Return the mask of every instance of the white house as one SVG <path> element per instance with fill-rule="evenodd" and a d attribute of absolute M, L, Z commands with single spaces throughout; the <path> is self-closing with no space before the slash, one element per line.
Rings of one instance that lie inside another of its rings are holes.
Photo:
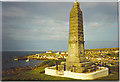
<path fill-rule="evenodd" d="M 65 52 L 61 52 L 61 54 L 67 54 Z"/>
<path fill-rule="evenodd" d="M 47 53 L 52 53 L 52 50 L 48 50 L 48 51 L 45 52 Z"/>
<path fill-rule="evenodd" d="M 60 52 L 55 53 L 58 54 L 60 54 Z"/>

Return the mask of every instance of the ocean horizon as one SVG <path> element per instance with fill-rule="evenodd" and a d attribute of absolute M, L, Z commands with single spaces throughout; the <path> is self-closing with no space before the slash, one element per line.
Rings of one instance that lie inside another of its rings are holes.
<path fill-rule="evenodd" d="M 45 53 L 44 52 L 36 51 L 3 51 L 2 54 L 2 70 L 4 70 L 12 68 L 20 67 L 29 66 L 34 67 L 41 63 L 43 60 L 31 60 L 28 62 L 27 62 L 24 60 L 15 61 L 14 59 L 15 57 L 24 56 L 35 54 L 41 53 Z"/>

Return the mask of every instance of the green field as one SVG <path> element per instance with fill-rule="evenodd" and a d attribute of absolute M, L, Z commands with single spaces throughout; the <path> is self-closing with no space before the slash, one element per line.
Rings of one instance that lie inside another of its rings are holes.
<path fill-rule="evenodd" d="M 3 75 L 2 80 L 7 80 L 5 81 L 10 80 L 52 80 L 50 81 L 55 80 L 77 80 L 79 79 L 74 79 L 62 77 L 59 77 L 47 75 L 44 73 L 45 69 L 45 67 L 51 66 L 55 64 L 57 62 L 54 60 L 46 60 L 44 61 L 36 67 L 34 69 L 26 71 L 22 71 L 16 74 L 11 74 L 9 73 L 5 75 Z M 118 71 L 118 66 L 114 67 L 112 67 L 110 68 L 110 72 L 111 72 L 109 76 L 96 79 L 97 80 L 118 80 L 119 76 Z M 57 63 L 61 63 L 59 62 L 63 61 L 65 60 L 61 60 Z"/>

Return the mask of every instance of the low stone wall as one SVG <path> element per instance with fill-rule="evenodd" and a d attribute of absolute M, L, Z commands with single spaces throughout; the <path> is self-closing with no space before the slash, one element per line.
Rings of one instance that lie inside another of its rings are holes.
<path fill-rule="evenodd" d="M 107 76 L 108 76 L 108 70 L 109 72 L 108 68 L 102 67 L 99 68 L 103 68 L 101 70 L 90 73 L 76 73 L 68 71 L 64 71 L 64 75 L 59 75 L 57 70 L 51 69 L 49 68 L 55 68 L 55 66 L 53 67 L 49 67 L 45 68 L 45 74 L 50 75 L 63 77 L 67 77 L 77 79 L 87 80 L 91 80 L 102 77 Z"/>
<path fill-rule="evenodd" d="M 57 73 L 56 74 L 57 70 L 51 69 L 56 67 L 54 66 L 52 67 L 46 67 L 45 70 L 45 74 L 50 75 L 55 75 L 56 77 Z"/>
<path fill-rule="evenodd" d="M 102 77 L 107 76 L 108 76 L 108 68 L 100 67 L 104 69 L 94 72 L 90 73 L 76 73 L 68 71 L 64 71 L 64 76 L 77 79 L 90 80 Z"/>

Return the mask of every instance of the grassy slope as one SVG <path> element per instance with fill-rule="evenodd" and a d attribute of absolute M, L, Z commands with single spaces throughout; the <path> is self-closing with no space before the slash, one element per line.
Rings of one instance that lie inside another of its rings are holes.
<path fill-rule="evenodd" d="M 69 78 L 55 77 L 47 75 L 43 74 L 45 73 L 39 73 L 42 72 L 46 69 L 44 68 L 48 66 L 48 65 L 45 66 L 36 68 L 36 69 L 24 72 L 22 72 L 16 75 L 8 76 L 4 77 L 3 80 L 74 80 L 70 78 Z"/>
<path fill-rule="evenodd" d="M 53 62 L 56 62 L 52 60 L 47 60 L 43 62 L 41 62 L 43 63 L 39 65 L 39 66 L 32 70 L 26 71 L 21 72 L 18 74 L 11 75 L 9 74 L 2 78 L 4 79 L 1 80 L 77 80 L 75 79 L 67 78 L 63 77 L 59 77 L 47 75 L 44 73 L 45 69 L 45 67 L 51 66 Z M 114 70 L 115 69 L 114 67 L 111 71 L 111 74 L 109 76 L 97 79 L 95 80 L 118 80 L 118 71 Z"/>

